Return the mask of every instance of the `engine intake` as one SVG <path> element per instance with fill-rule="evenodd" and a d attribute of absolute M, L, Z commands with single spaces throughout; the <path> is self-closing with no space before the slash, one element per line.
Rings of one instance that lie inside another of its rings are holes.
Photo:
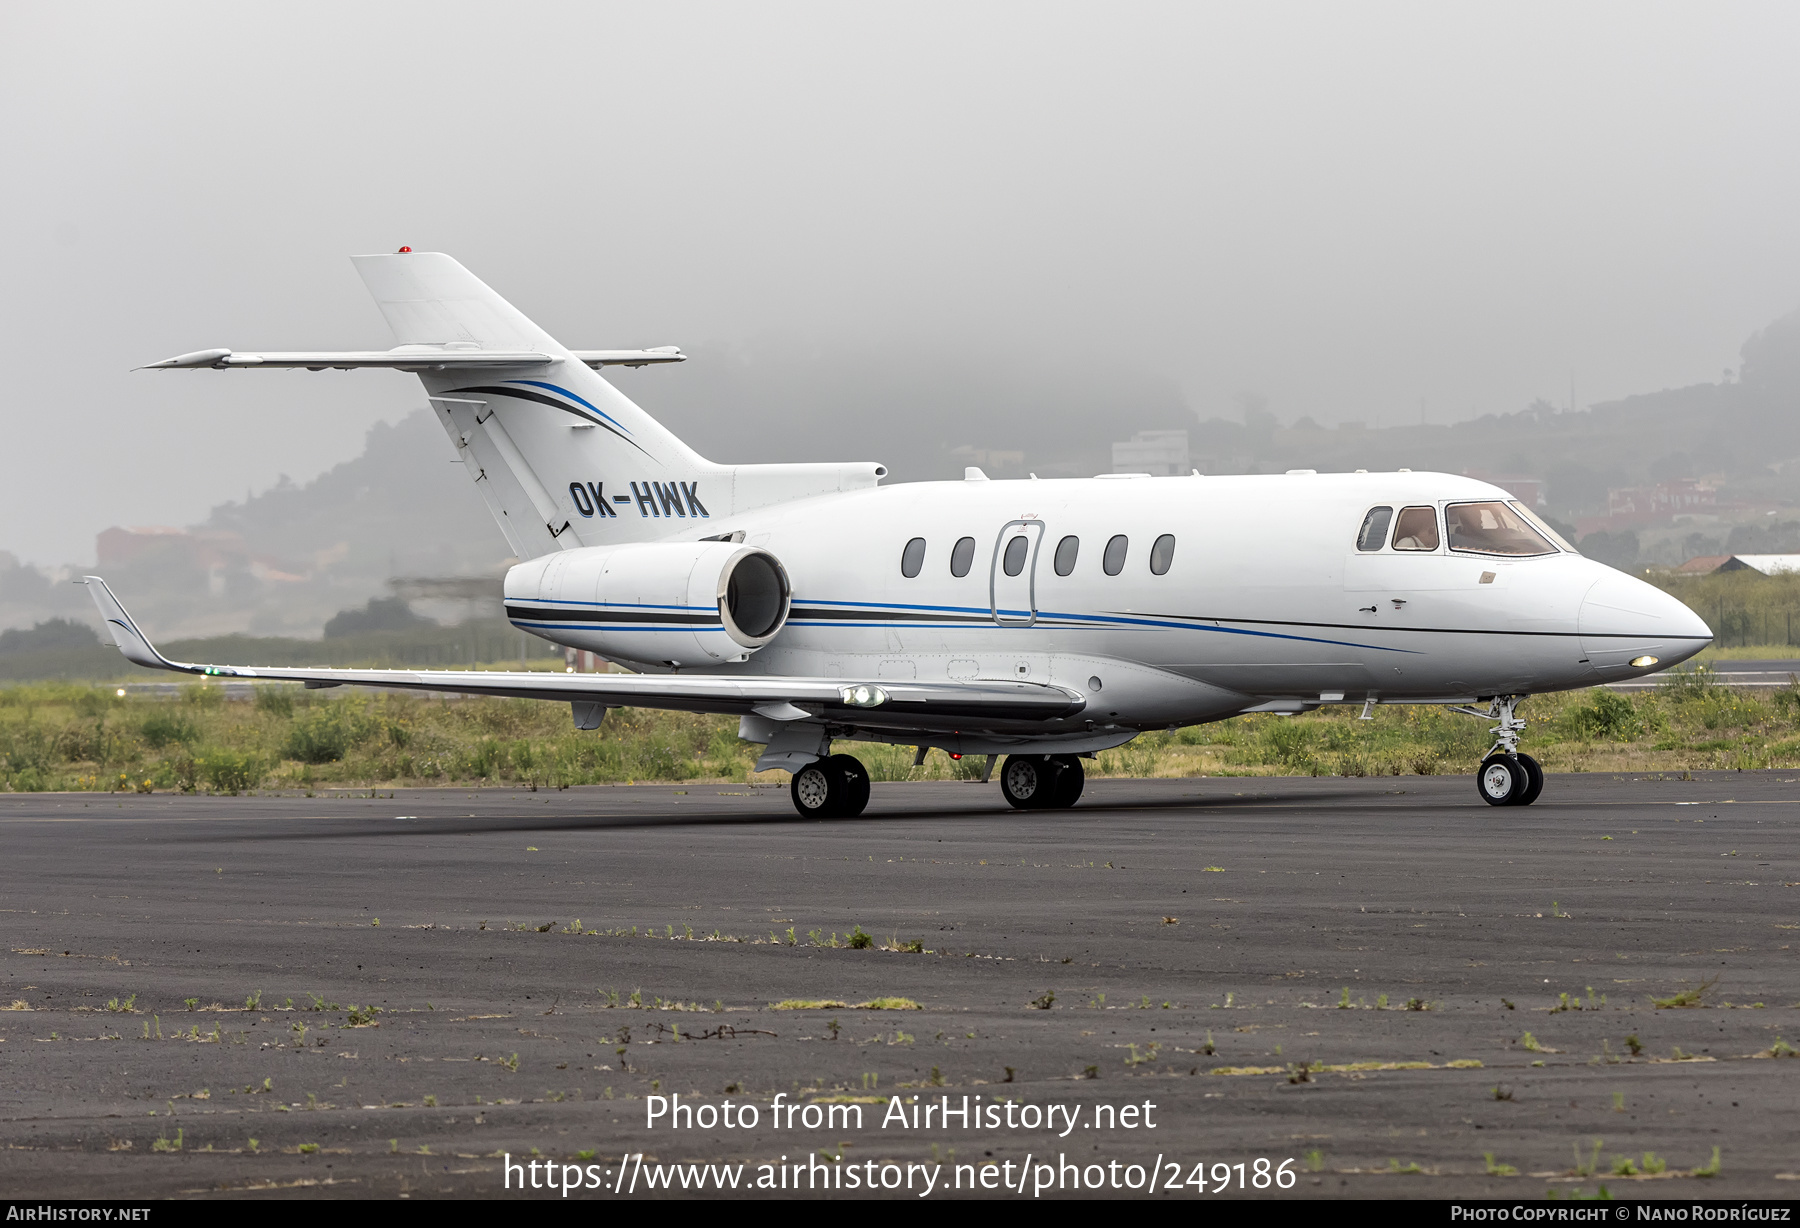
<path fill-rule="evenodd" d="M 769 643 L 785 625 L 791 604 L 791 584 L 778 558 L 764 550 L 730 542 L 661 542 L 575 549 L 521 563 L 508 571 L 504 588 L 507 616 L 516 626 L 559 644 L 589 650 L 611 659 L 676 666 L 693 666 L 742 659 Z"/>

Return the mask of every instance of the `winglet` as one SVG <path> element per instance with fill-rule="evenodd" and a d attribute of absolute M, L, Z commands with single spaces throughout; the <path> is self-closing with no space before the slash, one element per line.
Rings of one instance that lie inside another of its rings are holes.
<path fill-rule="evenodd" d="M 185 672 L 206 672 L 202 667 L 170 661 L 159 653 L 141 631 L 101 577 L 85 575 L 80 582 L 88 587 L 117 646 L 127 659 L 141 666 Z"/>
<path fill-rule="evenodd" d="M 219 365 L 233 353 L 229 349 L 216 348 L 189 353 L 143 365 L 133 370 L 213 367 Z"/>

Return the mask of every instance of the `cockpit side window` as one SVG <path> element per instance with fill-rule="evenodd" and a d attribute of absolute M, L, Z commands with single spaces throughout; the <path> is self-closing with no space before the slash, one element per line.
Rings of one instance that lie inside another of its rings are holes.
<path fill-rule="evenodd" d="M 1415 506 L 1402 509 L 1396 522 L 1393 544 L 1394 549 L 1402 551 L 1433 551 L 1437 549 L 1440 541 L 1435 508 L 1428 506 Z"/>
<path fill-rule="evenodd" d="M 1560 549 L 1567 553 L 1576 554 L 1580 552 L 1545 521 L 1520 502 L 1514 500 L 1509 504 L 1522 515 L 1526 521 L 1536 528 Z"/>
<path fill-rule="evenodd" d="M 1371 552 L 1381 550 L 1386 541 L 1388 528 L 1393 516 L 1393 508 L 1389 506 L 1379 506 L 1369 510 L 1364 519 L 1357 538 L 1357 547 L 1359 551 Z"/>
<path fill-rule="evenodd" d="M 1490 502 L 1451 504 L 1445 508 L 1445 521 L 1449 545 L 1452 550 L 1511 556 L 1554 554 L 1555 549 L 1545 537 L 1513 508 L 1502 502 Z"/>

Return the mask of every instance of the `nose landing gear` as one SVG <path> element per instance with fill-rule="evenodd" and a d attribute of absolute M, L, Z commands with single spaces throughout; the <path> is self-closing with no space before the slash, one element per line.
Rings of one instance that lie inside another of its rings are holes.
<path fill-rule="evenodd" d="M 1450 707 L 1452 711 L 1498 721 L 1492 731 L 1495 736 L 1495 744 L 1481 764 L 1477 774 L 1478 793 L 1488 805 L 1531 805 L 1543 789 L 1544 773 L 1536 760 L 1518 750 L 1518 740 L 1527 723 L 1515 715 L 1516 706 L 1528 696 L 1495 696 L 1486 710 L 1460 705 Z"/>

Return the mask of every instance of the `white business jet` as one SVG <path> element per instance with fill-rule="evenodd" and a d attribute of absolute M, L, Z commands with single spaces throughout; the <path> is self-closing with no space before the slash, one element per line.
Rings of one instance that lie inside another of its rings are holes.
<path fill-rule="evenodd" d="M 568 351 L 447 254 L 401 252 L 352 258 L 400 344 L 392 351 L 264 353 L 205 350 L 152 364 L 156 369 L 385 368 L 413 372 L 517 558 L 503 585 L 512 624 L 554 643 L 591 651 L 636 672 L 592 674 L 267 668 L 170 662 L 157 651 L 99 577 L 86 578 L 119 649 L 136 664 L 197 674 L 563 700 L 580 729 L 598 728 L 609 707 L 633 706 L 740 715 L 740 737 L 765 746 L 756 768 L 789 770 L 793 803 L 803 816 L 853 817 L 868 803 L 868 772 L 833 743 L 864 740 L 981 756 L 1017 808 L 1070 807 L 1083 790 L 1082 758 L 1153 731 L 1257 712 L 1289 715 L 1335 704 L 1441 704 L 1494 722 L 1495 744 L 1477 772 L 1480 798 L 1493 805 L 1530 805 L 1544 784 L 1540 766 L 1518 747 L 1526 695 L 1641 677 L 1691 657 L 1712 639 L 1700 617 L 1658 589 L 1583 557 L 1505 490 L 1461 476 L 1412 472 L 1259 476 L 993 481 L 971 468 L 963 480 L 882 486 L 879 463 L 723 465 L 704 460 L 597 373 L 605 366 L 681 362 L 679 349 Z"/>

